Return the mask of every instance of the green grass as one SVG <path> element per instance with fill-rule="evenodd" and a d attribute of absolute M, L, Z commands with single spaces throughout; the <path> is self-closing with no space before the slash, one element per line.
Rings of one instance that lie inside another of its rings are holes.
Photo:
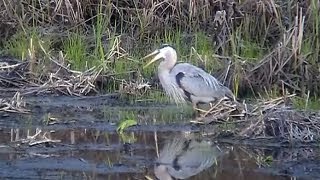
<path fill-rule="evenodd" d="M 191 63 L 197 66 L 204 67 L 207 71 L 211 73 L 216 70 L 222 67 L 222 64 L 217 59 L 213 58 L 213 55 L 217 53 L 215 52 L 214 51 L 214 47 L 211 40 L 204 32 L 197 32 L 194 36 L 194 41 L 192 45 L 191 44 L 192 49 L 189 49 L 190 57 L 190 63 Z"/>
<path fill-rule="evenodd" d="M 233 32 L 230 36 L 230 45 L 229 49 L 224 50 L 224 52 L 227 52 L 231 58 L 231 63 L 234 67 L 232 80 L 233 84 L 233 93 L 237 96 L 238 96 L 240 85 L 242 82 L 244 71 L 243 65 L 247 64 L 251 64 L 258 63 L 260 59 L 262 59 L 264 55 L 268 52 L 263 46 L 258 43 L 262 39 L 254 39 L 250 38 L 250 33 L 248 33 L 247 27 L 252 25 L 249 24 L 252 23 L 249 19 L 248 21 L 244 21 L 240 27 Z"/>
<path fill-rule="evenodd" d="M 105 72 L 107 68 L 105 60 L 106 56 L 105 46 L 104 48 L 102 39 L 103 37 L 103 36 L 107 29 L 106 30 L 107 24 L 107 20 L 103 13 L 102 8 L 102 0 L 100 0 L 100 4 L 98 7 L 98 13 L 96 17 L 96 22 L 94 26 L 93 25 L 93 30 L 95 41 L 94 53 L 94 57 L 97 62 L 99 62 L 99 65 L 103 65 L 101 66 L 104 68 Z"/>
<path fill-rule="evenodd" d="M 29 45 L 28 38 L 27 40 L 27 35 L 22 32 L 19 32 L 10 38 L 9 41 L 6 42 L 5 45 L 4 49 L 5 53 L 9 54 L 13 56 L 22 60 L 23 60 L 26 58 Z"/>
<path fill-rule="evenodd" d="M 29 55 L 31 49 L 33 49 L 34 53 L 37 58 L 42 58 L 44 55 L 42 48 L 46 51 L 50 51 L 53 47 L 52 46 L 52 41 L 50 36 L 41 36 L 37 29 L 35 28 L 27 28 L 26 32 L 22 30 L 13 35 L 9 40 L 5 42 L 4 47 L 4 51 L 5 53 L 22 60 L 25 60 Z"/>
<path fill-rule="evenodd" d="M 316 60 L 319 58 L 320 48 L 320 34 L 319 30 L 320 26 L 320 18 L 319 5 L 320 7 L 319 1 L 315 0 L 311 0 L 311 10 L 312 14 L 311 19 L 312 17 L 311 26 L 312 26 L 310 34 L 310 38 L 312 38 L 307 42 L 309 42 L 309 46 L 307 43 L 308 50 L 310 47 L 310 51 L 307 52 L 315 52 L 311 55 L 313 55 L 312 62 L 312 64 L 318 64 L 318 66 L 319 68 L 319 64 Z"/>
<path fill-rule="evenodd" d="M 141 57 L 156 49 L 160 44 L 165 43 L 173 44 L 177 50 L 180 62 L 188 62 L 198 66 L 204 67 L 206 71 L 211 73 L 224 66 L 221 61 L 212 57 L 215 53 L 212 43 L 208 37 L 204 32 L 198 32 L 192 36 L 191 41 L 187 44 L 184 36 L 181 31 L 167 31 L 163 38 L 157 37 L 154 49 L 146 49 L 117 58 L 113 53 L 117 52 L 117 41 L 120 41 L 119 35 L 106 29 L 101 29 L 104 23 L 102 19 L 97 18 L 97 26 L 96 26 L 94 46 L 93 50 L 88 47 L 90 43 L 87 39 L 85 35 L 80 32 L 70 32 L 68 37 L 62 41 L 63 45 L 62 50 L 70 64 L 72 69 L 82 71 L 94 66 L 103 68 L 105 72 L 110 72 L 119 80 L 112 81 L 112 84 L 107 84 L 105 89 L 109 92 L 114 92 L 119 88 L 118 84 L 121 79 L 131 80 L 130 71 L 141 72 L 144 78 L 149 78 L 156 75 L 157 71 L 157 63 L 145 69 L 142 69 L 143 64 L 150 60 L 141 61 Z M 241 38 L 242 36 L 241 32 L 237 32 L 231 40 L 234 58 L 232 63 L 235 64 L 234 84 L 235 94 L 237 94 L 237 89 L 239 85 L 241 76 L 241 65 L 236 57 L 240 57 L 253 63 L 261 59 L 266 49 L 260 47 L 257 43 L 247 41 Z M 37 43 L 43 39 L 50 39 L 46 37 L 42 37 L 34 31 L 30 31 L 31 35 L 27 35 L 22 32 L 18 33 L 9 40 L 6 44 L 6 52 L 19 58 L 24 58 L 30 47 L 27 36 L 34 38 L 35 43 L 35 51 L 40 53 L 41 51 Z M 130 96 L 131 102 L 150 100 L 167 103 L 169 99 L 164 95 L 162 91 L 151 91 L 142 97 L 136 96 Z M 310 48 L 310 44 L 305 44 L 303 51 L 309 52 Z M 102 36 L 107 37 L 107 45 L 105 46 L 102 41 Z M 50 50 L 50 40 L 45 43 L 49 45 L 45 48 Z"/>
<path fill-rule="evenodd" d="M 313 0 L 311 0 L 311 15 L 309 21 L 307 21 L 306 26 L 306 30 L 304 33 L 304 38 L 302 44 L 301 50 L 301 54 L 306 57 L 308 63 L 310 68 L 319 69 L 320 67 L 319 59 L 320 49 L 320 34 L 319 30 L 320 26 L 320 22 L 319 1 Z M 320 93 L 316 94 L 319 95 L 319 94 Z"/>
<path fill-rule="evenodd" d="M 62 43 L 64 43 L 63 48 L 63 50 L 66 56 L 66 58 L 69 62 L 71 64 L 71 68 L 75 70 L 85 70 L 92 66 L 92 65 L 88 56 L 88 49 L 85 37 L 81 33 L 77 32 L 79 33 L 70 33 L 67 40 Z"/>
<path fill-rule="evenodd" d="M 297 109 L 304 110 L 320 110 L 320 103 L 319 98 L 315 97 L 309 98 L 311 99 L 306 98 L 296 97 L 292 99 L 293 102 L 293 106 Z"/>
<path fill-rule="evenodd" d="M 165 95 L 165 93 L 164 92 L 159 90 L 153 89 L 148 91 L 143 95 L 142 96 L 136 95 L 127 95 L 123 94 L 122 97 L 125 100 L 132 104 L 134 104 L 138 102 L 142 103 L 145 102 L 152 102 L 165 103 L 169 103 L 170 101 L 169 97 Z M 154 88 L 156 88 L 155 86 Z"/>

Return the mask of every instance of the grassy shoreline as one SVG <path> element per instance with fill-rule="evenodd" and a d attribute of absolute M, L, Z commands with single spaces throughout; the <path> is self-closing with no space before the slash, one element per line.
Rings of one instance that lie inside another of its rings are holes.
<path fill-rule="evenodd" d="M 32 0 L 15 3 L 5 0 L 0 3 L 0 14 L 3 19 L 0 30 L 2 55 L 8 55 L 29 63 L 28 69 L 33 78 L 39 84 L 48 80 L 48 74 L 52 72 L 52 59 L 72 71 L 83 72 L 94 69 L 99 75 L 99 89 L 109 92 L 120 91 L 130 94 L 146 95 L 144 88 L 142 92 L 133 85 L 140 85 L 151 79 L 151 83 L 158 89 L 157 80 L 153 77 L 157 68 L 151 67 L 143 71 L 141 67 L 144 62 L 139 59 L 163 43 L 169 43 L 175 46 L 181 61 L 188 62 L 203 68 L 214 75 L 233 90 L 236 95 L 240 97 L 279 96 L 288 92 L 298 94 L 305 99 L 317 101 L 320 94 L 320 70 L 319 58 L 320 50 L 319 23 L 320 24 L 319 1 L 311 0 L 302 3 L 295 0 L 286 3 L 280 0 L 276 1 L 218 1 L 212 2 L 204 1 L 190 2 L 186 0 L 181 2 L 143 1 L 107 1 L 79 0 L 65 1 L 59 5 L 57 0 L 49 3 Z M 66 78 L 64 73 L 61 77 Z"/>

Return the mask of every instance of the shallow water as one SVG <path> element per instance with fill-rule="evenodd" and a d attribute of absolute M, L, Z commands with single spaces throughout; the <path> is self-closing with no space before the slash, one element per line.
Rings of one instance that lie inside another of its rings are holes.
<path fill-rule="evenodd" d="M 20 144 L 19 140 L 26 138 L 28 133 L 32 135 L 35 133 L 35 129 L 2 129 L 0 133 L 1 139 L 0 163 L 2 168 L 0 176 L 7 178 L 23 178 L 27 177 L 32 179 L 37 178 L 53 179 L 66 178 L 95 178 L 99 179 L 112 178 L 110 179 L 118 178 L 135 177 L 139 179 L 143 179 L 145 175 L 153 176 L 153 171 L 154 163 L 157 157 L 156 149 L 156 142 L 159 146 L 159 150 L 163 145 L 165 140 L 180 132 L 158 132 L 156 133 L 139 131 L 128 133 L 134 137 L 133 143 L 123 143 L 122 139 L 117 133 L 94 129 L 74 128 L 60 130 L 58 129 L 51 133 L 51 138 L 55 140 L 60 140 L 62 142 L 29 147 L 27 144 Z M 234 179 L 234 176 L 239 176 L 239 179 L 257 179 L 284 179 L 283 177 L 260 171 L 254 159 L 240 149 L 237 148 L 224 155 L 218 166 L 213 166 L 193 178 L 196 179 L 208 179 L 212 177 L 219 179 Z M 155 140 L 155 134 L 157 138 L 157 143 Z"/>
<path fill-rule="evenodd" d="M 288 179 L 315 179 L 320 178 L 320 170 L 317 158 L 319 154 L 318 149 L 306 148 L 281 148 L 245 146 L 240 144 L 222 143 L 216 139 L 205 138 L 199 135 L 201 127 L 189 124 L 188 120 L 192 117 L 173 106 L 151 104 L 132 106 L 119 103 L 115 100 L 106 104 L 99 104 L 100 101 L 77 100 L 66 97 L 64 99 L 33 97 L 27 100 L 32 113 L 24 115 L 6 113 L 0 114 L 0 177 L 11 179 L 146 179 L 146 176 L 156 179 L 154 171 L 158 156 L 164 146 L 175 137 L 204 139 L 212 144 L 212 146 L 219 146 L 222 153 L 216 158 L 216 162 L 208 168 L 193 176 L 189 179 L 253 179 L 277 180 Z M 128 111 L 134 114 L 140 125 L 127 129 L 123 135 L 116 132 L 117 122 L 128 115 Z M 59 141 L 39 144 L 30 146 L 30 137 L 36 134 L 36 128 L 40 133 L 35 138 L 35 142 L 44 137 Z M 48 117 L 55 117 L 54 121 L 47 121 Z M 167 110 L 173 113 L 168 113 L 164 114 Z M 102 97 L 101 101 L 106 102 Z"/>

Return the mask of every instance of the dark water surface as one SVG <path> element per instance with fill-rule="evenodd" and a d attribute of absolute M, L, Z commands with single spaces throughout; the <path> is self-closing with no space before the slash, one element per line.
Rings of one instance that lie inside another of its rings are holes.
<path fill-rule="evenodd" d="M 188 124 L 191 117 L 174 106 L 160 105 L 139 105 L 135 106 L 120 104 L 99 104 L 99 101 L 106 102 L 103 98 L 99 100 L 91 101 L 80 99 L 76 100 L 66 98 L 62 99 L 39 97 L 40 101 L 33 97 L 28 100 L 32 113 L 25 115 L 6 113 L 0 113 L 0 179 L 146 179 L 146 176 L 155 179 L 154 167 L 159 165 L 157 158 L 162 151 L 165 145 L 177 137 L 183 139 L 197 139 L 196 143 L 203 140 L 199 134 L 201 127 Z M 216 162 L 188 179 L 210 179 L 233 180 L 237 179 L 254 180 L 258 179 L 265 180 L 304 179 L 320 179 L 320 173 L 319 162 L 317 158 L 319 154 L 318 149 L 306 148 L 289 148 L 253 147 L 222 143 L 215 139 L 205 138 L 210 145 L 205 144 L 205 147 L 219 147 L 219 155 L 216 155 Z M 133 117 L 137 117 L 139 125 L 128 129 L 122 134 L 116 133 L 117 123 L 122 118 Z M 190 153 L 197 159 L 204 154 L 203 145 L 186 146 L 180 151 L 192 151 L 197 148 L 201 150 Z M 182 153 L 171 162 L 173 169 L 179 171 L 183 165 L 178 163 L 188 153 Z M 46 143 L 33 144 L 47 139 L 55 141 Z M 173 113 L 164 113 L 168 111 Z"/>

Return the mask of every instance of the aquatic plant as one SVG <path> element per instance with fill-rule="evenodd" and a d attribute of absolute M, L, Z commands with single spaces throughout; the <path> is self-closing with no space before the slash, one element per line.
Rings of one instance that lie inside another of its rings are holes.
<path fill-rule="evenodd" d="M 118 124 L 117 132 L 120 134 L 122 134 L 124 130 L 132 126 L 133 126 L 137 125 L 137 121 L 136 121 L 132 119 L 127 119 L 125 120 L 120 122 L 119 126 Z"/>
<path fill-rule="evenodd" d="M 119 114 L 120 118 L 121 118 L 117 126 L 117 133 L 121 134 L 128 128 L 132 126 L 134 126 L 138 124 L 138 122 L 137 121 L 134 113 L 129 111 L 120 111 Z"/>

